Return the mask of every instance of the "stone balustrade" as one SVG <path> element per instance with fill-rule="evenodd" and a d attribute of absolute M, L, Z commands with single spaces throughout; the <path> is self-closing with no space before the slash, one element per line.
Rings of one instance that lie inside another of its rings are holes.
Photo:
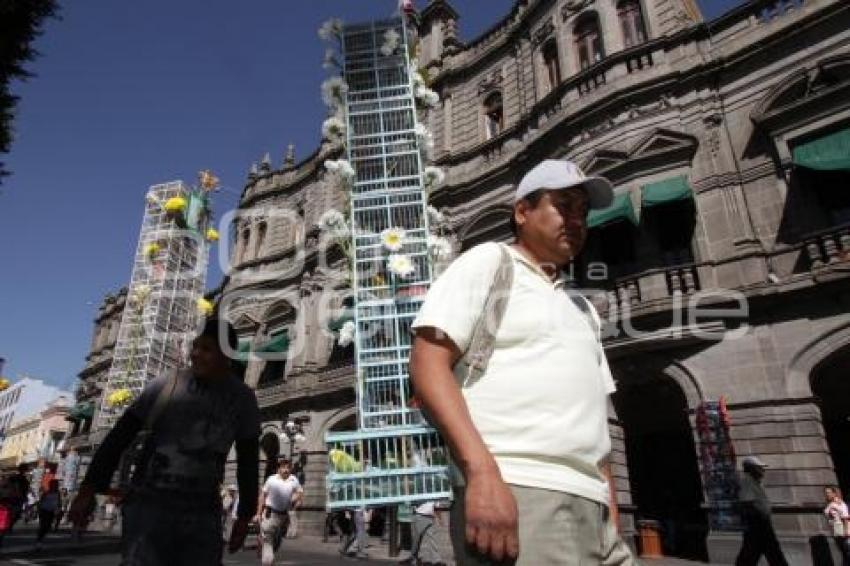
<path fill-rule="evenodd" d="M 817 232 L 808 235 L 803 238 L 806 256 L 812 270 L 817 270 L 836 263 L 850 261 L 850 222 L 840 226 Z"/>
<path fill-rule="evenodd" d="M 320 372 L 310 371 L 301 372 L 290 376 L 284 381 L 278 381 L 259 385 L 256 391 L 258 402 L 261 408 L 273 406 L 283 401 L 306 397 L 311 397 L 354 387 L 355 369 L 352 360 L 323 368 Z"/>
<path fill-rule="evenodd" d="M 627 276 L 615 280 L 613 288 L 606 291 L 607 307 L 604 303 L 596 306 L 600 309 L 600 315 L 609 315 L 625 311 L 631 313 L 640 309 L 645 305 L 654 304 L 680 296 L 691 295 L 701 289 L 698 271 L 700 266 L 695 263 L 647 270 L 641 273 Z"/>

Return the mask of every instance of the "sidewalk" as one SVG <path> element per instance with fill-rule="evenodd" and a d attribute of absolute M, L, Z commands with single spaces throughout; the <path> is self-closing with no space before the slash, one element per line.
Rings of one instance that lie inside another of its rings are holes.
<path fill-rule="evenodd" d="M 77 556 L 114 553 L 120 551 L 120 534 L 116 532 L 112 534 L 90 531 L 84 533 L 80 541 L 72 540 L 70 526 L 63 525 L 58 532 L 50 532 L 46 537 L 40 550 L 36 548 L 36 538 L 37 524 L 32 522 L 28 525 L 19 520 L 13 532 L 5 534 L 0 551 L 0 559 L 19 558 L 48 557 L 60 554 L 64 556 L 71 555 Z"/>

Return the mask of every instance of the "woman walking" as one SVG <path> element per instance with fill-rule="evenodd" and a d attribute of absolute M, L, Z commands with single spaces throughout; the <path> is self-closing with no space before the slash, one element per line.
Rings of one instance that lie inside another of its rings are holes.
<path fill-rule="evenodd" d="M 36 548 L 40 549 L 43 540 L 52 527 L 57 513 L 61 508 L 62 503 L 59 488 L 59 481 L 53 478 L 48 485 L 48 489 L 42 495 L 38 504 L 38 511 L 39 525 Z"/>
<path fill-rule="evenodd" d="M 846 503 L 842 500 L 841 491 L 837 486 L 830 486 L 825 488 L 824 492 L 827 503 L 824 512 L 828 519 L 833 537 L 841 553 L 844 566 L 850 566 L 850 512 Z"/>

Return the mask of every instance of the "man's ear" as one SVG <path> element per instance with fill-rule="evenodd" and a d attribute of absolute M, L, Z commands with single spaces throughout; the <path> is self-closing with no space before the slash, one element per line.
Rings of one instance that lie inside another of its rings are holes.
<path fill-rule="evenodd" d="M 530 204 L 526 199 L 522 199 L 514 204 L 513 213 L 512 211 L 514 222 L 518 230 L 526 221 L 528 212 L 531 208 Z"/>

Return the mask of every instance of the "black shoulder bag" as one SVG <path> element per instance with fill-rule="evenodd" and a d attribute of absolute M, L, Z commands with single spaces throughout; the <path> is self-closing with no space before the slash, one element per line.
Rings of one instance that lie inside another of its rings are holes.
<path fill-rule="evenodd" d="M 170 380 L 159 393 L 145 419 L 143 427 L 135 438 L 125 458 L 129 465 L 128 473 L 121 475 L 121 490 L 125 492 L 132 488 L 141 486 L 148 474 L 156 444 L 153 432 L 153 428 L 173 395 L 180 373 L 175 371 Z"/>

